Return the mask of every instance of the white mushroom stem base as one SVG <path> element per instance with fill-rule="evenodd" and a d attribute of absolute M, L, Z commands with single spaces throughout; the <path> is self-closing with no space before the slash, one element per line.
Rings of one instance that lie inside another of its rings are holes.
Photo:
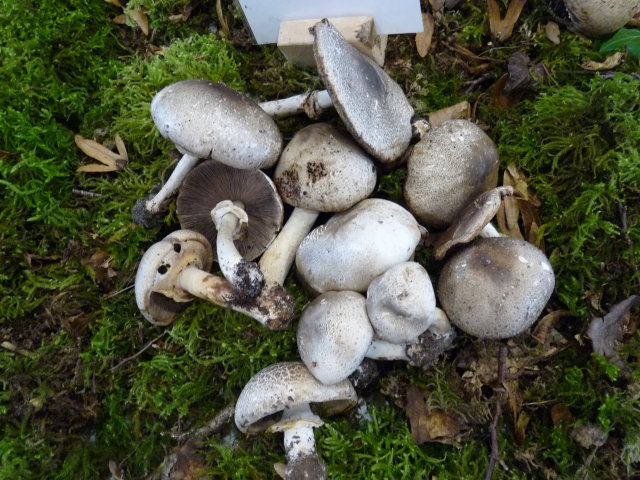
<path fill-rule="evenodd" d="M 278 235 L 263 254 L 259 262 L 260 269 L 263 274 L 267 284 L 274 283 L 282 285 L 293 263 L 297 249 L 300 244 L 305 237 L 311 230 L 319 214 L 319 212 L 302 208 L 295 208 L 290 217 Z"/>
<path fill-rule="evenodd" d="M 497 230 L 493 224 L 489 223 L 485 225 L 478 235 L 483 238 L 487 238 L 502 237 L 503 235 Z"/>
<path fill-rule="evenodd" d="M 259 106 L 270 116 L 277 118 L 300 113 L 305 113 L 310 119 L 316 119 L 324 109 L 334 106 L 327 90 L 316 91 L 318 90 L 283 99 L 259 103 Z"/>
<path fill-rule="evenodd" d="M 383 340 L 377 339 L 373 340 L 365 356 L 365 357 L 377 360 L 385 360 L 389 361 L 394 360 L 398 360 L 409 361 L 409 357 L 406 355 L 407 344 L 396 344 Z"/>
<path fill-rule="evenodd" d="M 260 293 L 264 285 L 264 276 L 257 264 L 244 259 L 235 246 L 234 239 L 238 238 L 248 222 L 248 217 L 241 203 L 226 200 L 217 204 L 211 212 L 211 216 L 216 226 L 217 232 L 216 243 L 218 263 L 225 278 L 249 297 L 255 297 Z"/>
<path fill-rule="evenodd" d="M 264 289 L 258 297 L 248 300 L 242 297 L 230 282 L 224 278 L 214 275 L 192 266 L 185 269 L 179 274 L 177 281 L 179 287 L 193 296 L 203 299 L 220 306 L 245 314 L 271 329 L 277 329 L 286 328 L 292 316 L 293 302 L 280 296 L 286 294 L 282 288 L 282 293 L 276 289 Z M 173 298 L 177 301 L 186 301 L 182 299 Z"/>
<path fill-rule="evenodd" d="M 170 176 L 158 192 L 152 198 L 138 200 L 133 210 L 133 218 L 136 223 L 148 227 L 152 226 L 160 215 L 165 211 L 167 203 L 176 193 L 179 189 L 185 177 L 195 166 L 200 159 L 185 153 L 179 161 Z"/>

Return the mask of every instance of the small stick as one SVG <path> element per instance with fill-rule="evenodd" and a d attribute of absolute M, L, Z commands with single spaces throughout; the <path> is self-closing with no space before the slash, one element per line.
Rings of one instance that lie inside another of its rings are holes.
<path fill-rule="evenodd" d="M 95 198 L 99 198 L 103 196 L 103 194 L 97 193 L 75 188 L 73 188 L 72 191 L 73 194 L 82 197 Z"/>
<path fill-rule="evenodd" d="M 126 363 L 136 358 L 153 345 L 157 341 L 163 336 L 167 334 L 169 330 L 165 330 L 159 335 L 150 341 L 140 350 L 134 354 L 126 358 L 121 361 L 116 365 L 109 370 L 113 372 L 119 368 Z"/>
<path fill-rule="evenodd" d="M 498 435 L 497 427 L 502 414 L 502 411 L 500 399 L 496 397 L 496 403 L 494 417 L 490 427 L 491 443 L 491 453 L 485 477 L 485 480 L 491 480 L 494 472 L 496 463 L 501 461 L 499 450 Z M 504 383 L 506 379 L 506 369 L 507 349 L 506 345 L 501 344 L 499 353 L 498 368 L 498 382 L 504 389 Z"/>
<path fill-rule="evenodd" d="M 230 403 L 220 411 L 205 425 L 189 432 L 181 433 L 171 433 L 172 438 L 180 441 L 186 439 L 190 441 L 197 441 L 205 437 L 218 432 L 227 425 L 234 415 L 235 405 L 234 403 Z"/>

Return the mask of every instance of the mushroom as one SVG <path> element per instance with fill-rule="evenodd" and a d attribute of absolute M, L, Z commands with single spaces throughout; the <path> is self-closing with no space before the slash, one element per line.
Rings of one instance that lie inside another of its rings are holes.
<path fill-rule="evenodd" d="M 178 230 L 151 246 L 142 257 L 136 274 L 135 285 L 136 302 L 140 311 L 147 320 L 156 325 L 168 325 L 196 297 L 202 298 L 216 304 L 245 314 L 257 320 L 269 329 L 282 329 L 287 327 L 294 315 L 293 300 L 281 286 L 275 285 L 264 289 L 258 297 L 249 298 L 223 278 L 208 273 L 213 260 L 213 254 L 210 244 L 204 236 L 194 231 L 186 230 Z"/>
<path fill-rule="evenodd" d="M 296 254 L 296 265 L 299 277 L 313 292 L 322 293 L 331 290 L 350 290 L 360 292 L 365 292 L 371 281 L 394 265 L 409 260 L 412 256 L 425 231 L 408 211 L 396 203 L 382 199 L 365 199 L 347 211 L 333 215 L 326 223 L 313 230 L 301 243 Z"/>
<path fill-rule="evenodd" d="M 555 280 L 553 270 L 546 256 L 538 249 L 526 241 L 507 237 L 479 238 L 468 246 L 455 254 L 448 260 L 441 271 L 437 291 L 444 310 L 452 323 L 468 334 L 478 337 L 495 339 L 508 338 L 519 334 L 528 328 L 536 321 L 546 304 L 554 288 Z"/>
<path fill-rule="evenodd" d="M 179 81 L 164 88 L 157 93 L 151 103 L 151 114 L 160 134 L 174 143 L 184 155 L 170 177 L 157 194 L 148 199 L 138 200 L 132 211 L 134 222 L 146 226 L 152 226 L 170 198 L 179 188 L 186 174 L 195 166 L 199 159 L 211 159 L 241 169 L 269 168 L 276 163 L 282 147 L 282 136 L 273 119 L 249 98 L 225 85 L 200 79 Z"/>
<path fill-rule="evenodd" d="M 347 209 L 370 195 L 375 187 L 377 175 L 374 163 L 356 142 L 327 123 L 316 123 L 308 126 L 297 132 L 283 151 L 274 174 L 275 183 L 278 191 L 285 202 L 295 207 L 293 213 L 276 239 L 263 255 L 260 261 L 260 267 L 268 283 L 273 282 L 282 284 L 293 262 L 298 245 L 311 229 L 320 212 L 339 212 Z"/>
<path fill-rule="evenodd" d="M 439 229 L 446 228 L 458 215 L 460 211 L 481 193 L 497 186 L 499 160 L 497 150 L 491 139 L 475 124 L 467 120 L 450 120 L 430 130 L 414 147 L 407 160 L 407 176 L 404 188 L 404 197 L 410 211 L 427 227 Z"/>
<path fill-rule="evenodd" d="M 563 0 L 552 2 L 561 17 L 568 17 L 574 29 L 581 33 L 590 37 L 596 37 L 606 35 L 614 32 L 621 28 L 635 16 L 640 10 L 640 0 Z"/>
<path fill-rule="evenodd" d="M 313 429 L 324 424 L 317 412 L 324 415 L 337 414 L 356 405 L 357 395 L 349 380 L 343 380 L 333 385 L 325 385 L 317 381 L 301 362 L 283 362 L 266 367 L 251 378 L 238 397 L 235 410 L 235 424 L 242 433 L 276 432 L 283 431 L 287 463 L 282 476 L 287 480 L 302 479 L 326 479 L 326 468 L 316 451 Z"/>
<path fill-rule="evenodd" d="M 264 285 L 264 277 L 257 264 L 252 261 L 263 253 L 282 225 L 283 217 L 283 206 L 274 184 L 267 175 L 258 169 L 246 170 L 238 169 L 213 161 L 205 161 L 187 175 L 180 190 L 177 201 L 177 212 L 182 228 L 194 230 L 204 235 L 212 245 L 216 245 L 216 257 L 224 276 L 236 287 L 250 297 L 258 295 Z"/>

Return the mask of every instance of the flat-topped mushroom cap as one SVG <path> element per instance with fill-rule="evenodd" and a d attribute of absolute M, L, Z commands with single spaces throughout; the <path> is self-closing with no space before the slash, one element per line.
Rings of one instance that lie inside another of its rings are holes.
<path fill-rule="evenodd" d="M 515 336 L 529 328 L 538 318 L 551 295 L 555 284 L 555 276 L 548 259 L 538 248 L 523 240 L 506 237 L 496 237 L 484 239 L 479 239 L 450 258 L 441 271 L 437 291 L 439 299 L 451 322 L 467 333 L 476 337 L 497 339 Z"/>
<path fill-rule="evenodd" d="M 411 118 L 414 112 L 401 88 L 372 59 L 368 58 L 347 42 L 329 21 L 324 19 L 311 29 L 315 37 L 314 46 L 314 54 L 319 72 L 330 96 L 334 106 L 349 131 L 365 150 L 382 162 L 390 162 L 398 158 L 407 148 L 411 139 Z"/>
<path fill-rule="evenodd" d="M 268 366 L 252 377 L 243 389 L 238 398 L 235 409 L 235 422 L 238 429 L 244 433 L 259 433 L 278 423 L 283 410 L 302 404 L 311 404 L 312 409 L 318 409 L 324 415 L 330 415 L 337 414 L 355 405 L 357 401 L 357 395 L 349 380 L 344 380 L 332 385 L 324 385 L 313 377 L 302 362 L 282 362 Z"/>
<path fill-rule="evenodd" d="M 186 230 L 178 230 L 168 235 L 162 240 L 152 245 L 144 254 L 138 267 L 135 280 L 135 295 L 137 306 L 145 318 L 152 323 L 159 325 L 167 325 L 181 312 L 185 309 L 193 298 L 189 293 L 177 288 L 174 292 L 170 291 L 177 286 L 177 278 L 181 271 L 190 265 L 206 271 L 210 270 L 213 260 L 213 253 L 210 245 L 206 238 L 197 232 Z"/>
<path fill-rule="evenodd" d="M 275 171 L 274 178 L 277 189 L 284 201 L 293 206 L 323 212 L 333 212 L 345 210 L 371 194 L 375 187 L 377 177 L 375 164 L 355 141 L 327 123 L 316 123 L 308 126 L 297 132 L 283 151 Z"/>
<path fill-rule="evenodd" d="M 347 291 L 331 291 L 319 296 L 306 306 L 301 315 L 297 333 L 297 343 L 300 357 L 314 377 L 324 384 L 333 384 L 347 378 L 362 362 L 373 338 L 373 330 L 367 315 L 365 297 L 357 292 Z"/>
<path fill-rule="evenodd" d="M 222 84 L 199 79 L 182 81 L 169 85 L 156 94 L 151 103 L 151 115 L 162 136 L 172 141 L 182 153 L 205 159 L 212 159 L 231 166 L 244 169 L 269 168 L 275 164 L 282 148 L 282 136 L 275 122 L 255 102 L 238 92 Z"/>
<path fill-rule="evenodd" d="M 426 270 L 416 262 L 405 262 L 394 266 L 372 281 L 367 290 L 366 306 L 369 319 L 378 337 L 391 343 L 400 344 L 412 341 L 429 328 L 435 316 L 436 301 L 434 292 L 430 278 Z"/>
<path fill-rule="evenodd" d="M 409 260 L 413 254 L 421 238 L 423 231 L 412 214 L 396 203 L 382 199 L 365 199 L 347 211 L 335 214 L 324 224 L 311 231 L 300 244 L 296 254 L 296 267 L 300 278 L 310 289 L 318 293 L 334 290 L 350 290 L 364 293 L 373 279 L 394 265 Z"/>
<path fill-rule="evenodd" d="M 564 6 L 571 21 L 574 25 L 577 31 L 589 36 L 594 37 L 605 35 L 616 31 L 621 28 L 632 19 L 634 15 L 640 12 L 640 0 L 564 0 Z"/>
<path fill-rule="evenodd" d="M 212 245 L 216 245 L 217 230 L 211 216 L 211 211 L 220 201 L 229 200 L 241 203 L 248 217 L 248 223 L 241 237 L 234 242 L 240 254 L 247 260 L 253 260 L 263 253 L 283 225 L 283 204 L 271 179 L 260 170 L 248 170 L 238 169 L 213 161 L 206 161 L 194 168 L 185 178 L 177 199 L 177 213 L 182 228 L 196 231 L 204 235 Z"/>
<path fill-rule="evenodd" d="M 467 120 L 450 120 L 430 130 L 414 147 L 407 161 L 407 176 L 404 188 L 404 197 L 410 211 L 426 226 L 438 229 L 446 228 L 463 208 L 483 192 L 497 186 L 499 161 L 497 150 L 492 140 L 475 124 Z"/>

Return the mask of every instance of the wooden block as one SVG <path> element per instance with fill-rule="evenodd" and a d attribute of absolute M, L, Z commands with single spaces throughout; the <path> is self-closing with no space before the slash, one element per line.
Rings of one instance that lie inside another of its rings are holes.
<path fill-rule="evenodd" d="M 377 35 L 375 28 L 373 17 L 350 17 L 330 18 L 329 20 L 344 37 L 350 43 L 363 53 L 376 61 L 379 65 L 383 65 L 387 41 L 387 35 Z M 285 21 L 280 24 L 280 28 L 277 45 L 288 60 L 298 65 L 305 66 L 315 65 L 315 60 L 313 54 L 313 44 L 314 38 L 309 29 L 322 19 L 304 19 L 306 20 Z"/>

